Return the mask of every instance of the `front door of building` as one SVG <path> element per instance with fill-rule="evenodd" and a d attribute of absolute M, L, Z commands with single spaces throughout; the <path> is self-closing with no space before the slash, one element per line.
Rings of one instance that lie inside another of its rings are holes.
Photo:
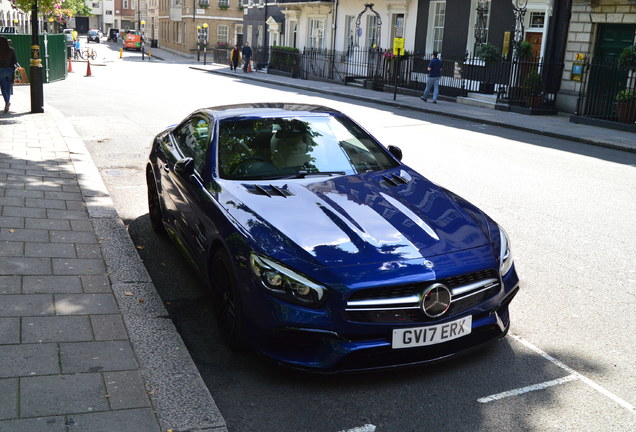
<path fill-rule="evenodd" d="M 593 57 L 590 64 L 589 78 L 587 88 L 586 109 L 585 115 L 593 117 L 612 119 L 615 115 L 615 95 L 627 85 L 628 71 L 619 69 L 616 66 L 618 57 L 623 48 L 633 45 L 636 32 L 636 24 L 601 24 L 599 28 L 598 37 Z"/>

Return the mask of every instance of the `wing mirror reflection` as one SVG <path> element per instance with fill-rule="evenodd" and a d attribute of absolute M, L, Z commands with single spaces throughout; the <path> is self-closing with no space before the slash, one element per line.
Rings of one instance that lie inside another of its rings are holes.
<path fill-rule="evenodd" d="M 403 156 L 401 149 L 398 147 L 393 145 L 389 145 L 388 148 L 389 152 L 398 160 L 401 161 Z"/>
<path fill-rule="evenodd" d="M 184 178 L 188 177 L 194 173 L 194 162 L 192 158 L 187 157 L 180 160 L 175 163 L 174 170 L 176 174 Z"/>

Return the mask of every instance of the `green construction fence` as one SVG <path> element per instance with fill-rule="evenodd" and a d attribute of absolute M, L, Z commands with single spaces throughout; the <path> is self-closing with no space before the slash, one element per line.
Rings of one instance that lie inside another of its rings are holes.
<path fill-rule="evenodd" d="M 43 82 L 46 83 L 58 80 L 65 79 L 68 75 L 68 64 L 66 42 L 66 37 L 62 34 L 43 34 L 39 36 L 40 52 L 40 57 L 42 61 L 42 66 Z M 30 83 L 31 80 L 30 73 L 31 43 L 32 36 L 29 34 L 1 34 L 10 40 L 16 52 L 18 63 L 25 68 Z"/>

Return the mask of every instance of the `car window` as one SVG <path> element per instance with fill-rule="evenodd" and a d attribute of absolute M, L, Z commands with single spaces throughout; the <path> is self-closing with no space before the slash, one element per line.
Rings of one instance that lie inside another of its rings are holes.
<path fill-rule="evenodd" d="M 398 165 L 376 141 L 352 121 L 347 118 L 324 115 L 299 117 L 254 119 L 226 119 L 219 124 L 218 166 L 220 176 L 229 179 L 270 179 L 292 177 L 302 172 L 309 173 L 330 173 L 355 174 L 370 171 L 384 170 Z"/>
<path fill-rule="evenodd" d="M 191 157 L 194 161 L 195 170 L 200 173 L 202 172 L 205 164 L 205 158 L 207 150 L 209 146 L 210 138 L 210 127 L 209 120 L 203 116 L 194 116 L 176 129 L 173 135 L 183 154 L 187 157 Z"/>

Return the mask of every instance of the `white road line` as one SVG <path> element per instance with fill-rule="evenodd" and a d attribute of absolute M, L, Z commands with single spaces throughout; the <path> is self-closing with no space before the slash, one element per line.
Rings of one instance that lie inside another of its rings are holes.
<path fill-rule="evenodd" d="M 636 413 L 636 408 L 626 401 L 617 396 L 598 384 L 546 353 L 531 343 L 516 335 L 509 333 L 509 336 L 520 342 L 525 346 L 538 354 L 558 367 L 564 370 L 576 378 L 615 402 L 632 413 Z"/>
<path fill-rule="evenodd" d="M 486 403 L 505 398 L 519 395 L 533 391 L 535 391 L 562 384 L 579 379 L 576 375 L 572 374 L 565 377 L 537 384 L 495 394 L 485 397 L 479 398 L 477 401 L 480 403 Z"/>
<path fill-rule="evenodd" d="M 375 432 L 377 427 L 371 424 L 365 424 L 365 425 L 351 429 L 339 431 L 342 432 Z"/>

